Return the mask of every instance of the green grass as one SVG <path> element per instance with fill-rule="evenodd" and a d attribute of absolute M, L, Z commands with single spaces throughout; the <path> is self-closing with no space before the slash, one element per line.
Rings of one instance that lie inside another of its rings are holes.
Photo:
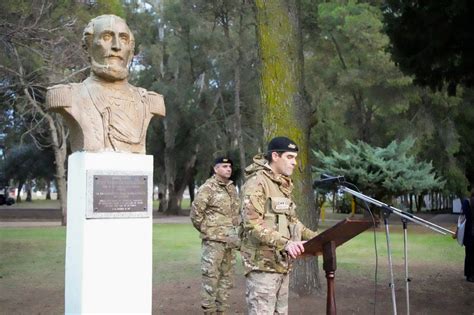
<path fill-rule="evenodd" d="M 0 273 L 2 286 L 6 288 L 27 286 L 42 287 L 46 289 L 60 287 L 64 285 L 65 228 L 59 227 L 53 228 L 10 229 L 0 230 Z"/>
<path fill-rule="evenodd" d="M 8 228 L 0 229 L 0 279 L 3 287 L 16 286 L 14 287 L 29 286 L 47 288 L 60 287 L 64 284 L 65 229 L 61 227 L 49 227 L 47 228 Z M 197 277 L 200 275 L 200 241 L 197 231 L 189 224 L 155 224 L 153 232 L 153 257 L 154 261 L 153 280 L 154 284 Z M 408 255 L 410 265 L 444 266 L 452 264 L 459 265 L 463 264 L 464 254 L 463 248 L 448 236 L 444 236 L 433 233 L 419 233 L 413 231 L 408 235 L 409 241 L 409 251 Z M 365 232 L 337 249 L 337 259 L 338 269 L 348 270 L 356 276 L 373 276 L 375 262 L 374 245 L 372 232 Z M 394 266 L 403 266 L 403 235 L 401 229 L 391 232 L 392 247 Z M 386 269 L 387 261 L 385 234 L 379 231 L 377 235 L 377 240 L 379 259 L 379 272 L 383 279 L 387 273 Z M 237 262 L 237 273 L 241 275 L 242 271 L 241 263 Z"/>
<path fill-rule="evenodd" d="M 424 265 L 427 266 L 435 266 L 462 265 L 464 257 L 464 250 L 449 236 L 445 236 L 434 233 L 424 233 L 408 232 L 408 261 L 409 267 Z M 374 273 L 376 260 L 375 255 L 374 236 L 373 232 L 369 231 L 359 235 L 337 249 L 337 259 L 338 269 L 343 269 L 351 271 L 354 275 L 366 277 L 370 277 Z M 393 267 L 400 270 L 404 267 L 404 254 L 403 233 L 401 231 L 391 231 L 390 235 Z M 387 245 L 385 232 L 377 231 L 376 236 L 378 255 L 379 274 L 383 280 L 388 277 L 388 264 Z"/>
<path fill-rule="evenodd" d="M 154 269 L 153 282 L 155 283 L 172 280 L 177 280 L 194 276 L 199 275 L 200 244 L 199 233 L 189 224 L 154 224 L 153 255 Z"/>
<path fill-rule="evenodd" d="M 154 237 L 153 242 L 154 246 L 153 259 L 154 271 L 153 280 L 154 284 L 191 278 L 200 276 L 201 242 L 198 232 L 189 224 L 154 224 Z M 240 256 L 237 254 L 237 272 L 243 273 L 243 268 L 241 265 Z"/>

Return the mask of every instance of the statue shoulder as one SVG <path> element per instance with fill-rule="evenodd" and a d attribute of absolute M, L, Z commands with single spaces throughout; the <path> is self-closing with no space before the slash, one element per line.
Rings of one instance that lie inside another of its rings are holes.
<path fill-rule="evenodd" d="M 142 89 L 142 93 L 140 94 L 144 95 L 145 99 L 149 106 L 150 110 L 151 113 L 155 115 L 164 116 L 166 115 L 166 111 L 165 106 L 164 99 L 162 95 L 152 91 L 148 91 L 144 89 Z"/>
<path fill-rule="evenodd" d="M 46 105 L 48 110 L 54 110 L 60 108 L 72 107 L 72 96 L 74 87 L 78 84 L 60 84 L 47 88 L 46 99 Z"/>

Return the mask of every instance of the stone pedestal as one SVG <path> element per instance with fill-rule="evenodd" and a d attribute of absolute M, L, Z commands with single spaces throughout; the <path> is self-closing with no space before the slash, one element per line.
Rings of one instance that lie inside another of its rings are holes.
<path fill-rule="evenodd" d="M 68 159 L 68 201 L 65 291 L 65 314 L 116 313 L 151 314 L 152 308 L 152 192 L 153 156 L 123 153 L 97 153 L 75 152 Z"/>

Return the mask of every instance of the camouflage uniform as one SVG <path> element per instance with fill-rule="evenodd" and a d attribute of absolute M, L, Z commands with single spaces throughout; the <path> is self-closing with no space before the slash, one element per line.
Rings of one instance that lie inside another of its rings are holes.
<path fill-rule="evenodd" d="M 246 274 L 246 297 L 249 314 L 286 314 L 288 310 L 288 289 L 290 265 L 290 259 L 284 249 L 289 240 L 296 241 L 312 239 L 316 233 L 307 228 L 297 219 L 295 209 L 291 194 L 293 185 L 289 177 L 273 173 L 269 165 L 262 155 L 254 156 L 254 163 L 246 168 L 247 180 L 243 188 L 243 202 L 241 211 L 244 228 L 241 249 L 242 256 Z"/>
<path fill-rule="evenodd" d="M 224 312 L 228 307 L 227 300 L 232 283 L 233 268 L 235 264 L 235 249 L 239 247 L 239 228 L 240 224 L 239 205 L 239 198 L 235 187 L 230 180 L 227 184 L 221 181 L 219 181 L 215 175 L 210 178 L 200 187 L 191 209 L 191 219 L 194 226 L 200 233 L 202 241 L 202 257 L 201 261 L 202 281 L 202 307 L 205 313 Z"/>

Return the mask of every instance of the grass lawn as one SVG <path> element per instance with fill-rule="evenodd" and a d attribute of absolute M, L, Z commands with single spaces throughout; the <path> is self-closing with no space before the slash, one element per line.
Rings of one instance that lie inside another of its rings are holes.
<path fill-rule="evenodd" d="M 58 227 L 48 228 L 6 228 L 0 230 L 0 280 L 5 287 L 14 286 L 30 285 L 37 286 L 54 286 L 63 285 L 64 273 L 65 238 L 65 228 Z M 154 272 L 153 277 L 155 283 L 159 283 L 199 276 L 200 250 L 200 241 L 198 234 L 190 224 L 154 224 Z M 409 232 L 409 264 L 436 264 L 445 265 L 462 263 L 464 256 L 463 248 L 457 245 L 450 237 L 431 233 L 419 233 Z M 369 276 L 373 273 L 375 264 L 374 241 L 374 236 L 372 232 L 365 232 L 351 241 L 338 248 L 337 254 L 338 268 L 350 270 L 361 276 Z M 400 230 L 391 233 L 393 260 L 395 266 L 403 266 L 403 235 Z M 376 232 L 380 274 L 386 274 L 387 256 L 385 236 L 383 232 Z M 242 269 L 239 262 L 238 271 Z"/>
<path fill-rule="evenodd" d="M 438 265 L 442 266 L 455 265 L 462 265 L 464 258 L 464 249 L 451 239 L 451 237 L 433 233 L 416 233 L 408 231 L 408 267 L 418 265 Z M 337 257 L 338 269 L 350 270 L 352 274 L 367 277 L 373 276 L 375 269 L 376 259 L 373 232 L 365 232 L 338 248 L 337 253 Z M 387 245 L 384 231 L 377 231 L 376 237 L 378 256 L 378 280 L 385 280 L 389 278 L 387 250 Z M 404 272 L 404 252 L 403 235 L 401 229 L 390 233 L 392 256 L 392 261 L 394 268 Z"/>
<path fill-rule="evenodd" d="M 62 227 L 49 227 L 45 228 L 0 228 L 0 288 L 7 288 L 0 295 L 0 314 L 2 309 L 14 314 L 62 314 L 63 310 L 65 237 L 67 231 Z M 199 312 L 200 255 L 200 239 L 191 224 L 154 224 L 153 285 L 155 297 L 159 297 L 154 303 L 154 313 L 173 314 L 186 314 Z M 423 285 L 424 281 L 434 281 L 439 273 L 449 273 L 456 269 L 455 278 L 460 279 L 464 255 L 463 248 L 449 237 L 414 229 L 409 234 L 409 262 L 415 271 L 410 276 L 416 280 L 413 287 L 414 297 L 422 296 L 421 300 L 414 304 L 422 310 L 433 309 L 422 303 L 441 293 L 432 291 L 427 292 Z M 373 281 L 375 269 L 373 232 L 365 232 L 337 249 L 338 274 L 343 275 L 338 282 L 340 290 L 350 285 L 355 287 L 345 288 L 345 305 L 365 304 L 364 300 L 351 300 L 354 292 L 364 291 L 365 299 L 372 294 L 372 286 L 363 285 Z M 378 281 L 382 308 L 388 310 L 389 294 L 382 292 L 388 277 L 385 236 L 383 231 L 376 232 L 379 257 Z M 391 234 L 394 266 L 397 276 L 396 281 L 403 281 L 403 235 L 400 228 L 394 228 Z M 233 293 L 233 308 L 243 312 L 243 266 L 238 260 L 236 282 L 241 287 Z M 464 314 L 455 311 L 469 309 L 470 298 L 466 298 L 449 305 L 453 311 L 448 313 Z M 442 288 L 459 287 L 456 279 L 451 282 L 442 282 Z M 312 298 L 301 304 L 313 302 L 323 307 L 324 299 Z M 325 285 L 324 272 L 320 272 L 321 282 Z M 386 295 L 386 302 L 381 300 Z"/>

